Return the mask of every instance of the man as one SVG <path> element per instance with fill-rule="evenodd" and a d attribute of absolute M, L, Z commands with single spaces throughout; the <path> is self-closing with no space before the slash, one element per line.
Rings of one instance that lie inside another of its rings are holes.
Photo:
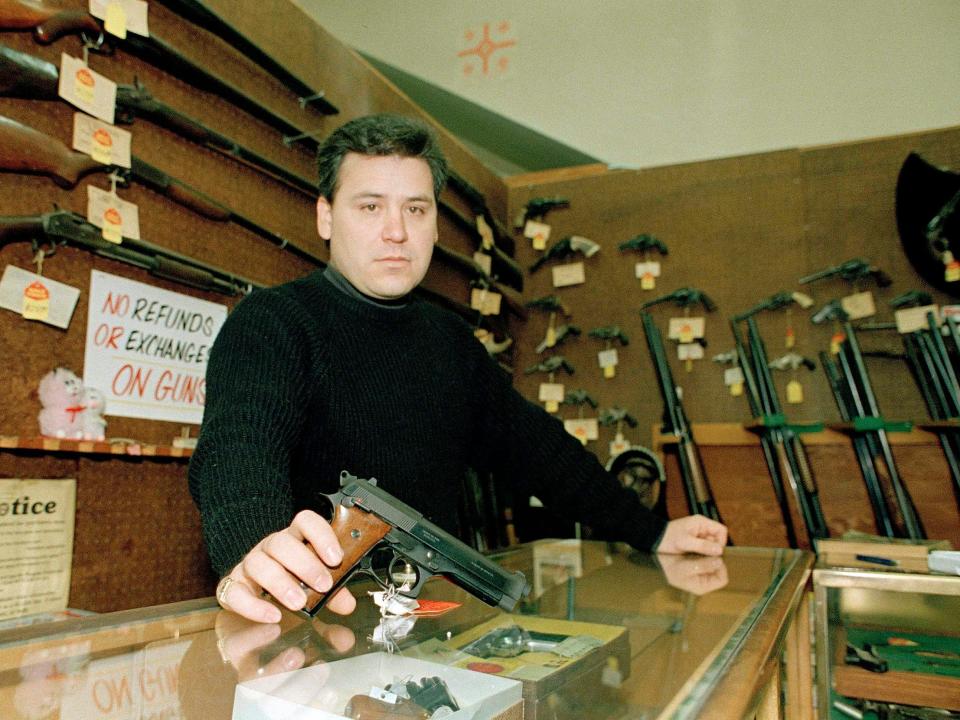
<path fill-rule="evenodd" d="M 535 495 L 561 514 L 581 520 L 604 536 L 624 540 L 641 549 L 720 555 L 727 538 L 725 527 L 698 515 L 666 523 L 641 507 L 635 496 L 619 486 L 557 420 L 518 394 L 459 317 L 409 295 L 426 273 L 437 236 L 438 199 L 446 177 L 446 163 L 432 133 L 421 123 L 397 116 L 381 115 L 355 119 L 334 132 L 318 152 L 319 186 L 317 229 L 330 246 L 330 266 L 305 278 L 253 294 L 238 305 L 220 331 L 208 364 L 204 423 L 190 469 L 190 489 L 200 510 L 213 568 L 223 577 L 216 593 L 222 605 L 254 621 L 277 622 L 280 610 L 260 596 L 264 590 L 290 609 L 302 609 L 306 599 L 301 583 L 322 593 L 332 587 L 328 569 L 343 559 L 339 543 L 327 522 L 315 512 L 317 492 L 334 492 L 341 470 L 377 479 L 382 487 L 456 535 L 459 494 L 467 467 L 490 470 L 518 485 L 522 496 Z M 352 612 L 355 599 L 343 588 L 327 604 L 334 612 Z"/>

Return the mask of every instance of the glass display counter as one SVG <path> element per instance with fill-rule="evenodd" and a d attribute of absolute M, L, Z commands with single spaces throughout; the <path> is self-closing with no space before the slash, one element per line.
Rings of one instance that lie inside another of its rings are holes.
<path fill-rule="evenodd" d="M 869 568 L 831 565 L 820 561 L 813 572 L 817 661 L 817 698 L 820 719 L 862 716 L 865 708 L 882 717 L 957 717 L 948 713 L 910 714 L 889 706 L 928 707 L 960 712 L 960 576 L 901 571 L 891 567 Z"/>
<path fill-rule="evenodd" d="M 602 542 L 538 541 L 495 555 L 500 564 L 525 573 L 532 592 L 511 614 L 487 606 L 443 579 L 428 581 L 420 598 L 432 601 L 438 613 L 384 623 L 366 592 L 374 588 L 362 582 L 351 583 L 359 608 L 346 618 L 323 611 L 312 622 L 286 612 L 280 625 L 256 625 L 220 609 L 210 598 L 0 631 L 0 718 L 84 718 L 242 720 L 249 718 L 427 717 L 431 714 L 375 713 L 364 696 L 379 693 L 375 709 L 395 700 L 388 695 L 411 682 L 418 692 L 441 677 L 460 710 L 435 711 L 432 717 L 569 718 L 687 718 L 808 717 L 812 707 L 808 635 L 803 608 L 812 555 L 798 550 L 728 548 L 723 558 L 652 556 Z"/>

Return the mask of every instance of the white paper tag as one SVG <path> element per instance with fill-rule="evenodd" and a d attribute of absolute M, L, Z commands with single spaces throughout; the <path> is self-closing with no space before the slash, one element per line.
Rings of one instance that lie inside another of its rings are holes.
<path fill-rule="evenodd" d="M 551 232 L 551 226 L 542 222 L 531 220 L 527 220 L 523 232 L 524 237 L 536 241 L 538 240 L 544 243 L 549 239 Z"/>
<path fill-rule="evenodd" d="M 114 194 L 88 184 L 87 221 L 106 232 L 119 231 L 120 236 L 136 240 L 140 240 L 138 205 L 123 200 Z"/>
<path fill-rule="evenodd" d="M 941 321 L 945 321 L 948 317 L 952 317 L 955 319 L 960 319 L 960 305 L 945 305 L 940 307 L 940 315 Z"/>
<path fill-rule="evenodd" d="M 538 398 L 540 402 L 562 402 L 565 398 L 565 386 L 561 383 L 542 383 L 539 385 Z"/>
<path fill-rule="evenodd" d="M 478 288 L 472 288 L 471 293 L 471 308 L 480 311 L 481 315 L 496 315 L 500 314 L 502 296 L 498 293 L 491 290 Z"/>
<path fill-rule="evenodd" d="M 555 288 L 581 284 L 585 283 L 585 267 L 583 261 L 580 262 L 570 263 L 554 266 L 552 270 L 553 285 Z"/>
<path fill-rule="evenodd" d="M 113 124 L 117 89 L 116 83 L 93 71 L 80 60 L 63 53 L 61 57 L 60 74 L 58 88 L 58 95 L 79 109 L 108 123 Z"/>
<path fill-rule="evenodd" d="M 871 291 L 865 291 L 841 298 L 841 306 L 849 317 L 849 320 L 855 320 L 874 316 L 876 312 L 873 296 Z"/>
<path fill-rule="evenodd" d="M 704 349 L 702 344 L 693 342 L 695 343 L 681 343 L 677 345 L 678 359 L 683 360 L 698 360 L 704 358 Z"/>
<path fill-rule="evenodd" d="M 595 440 L 599 437 L 598 426 L 598 422 L 596 418 L 581 418 L 576 419 L 564 419 L 564 427 L 567 432 L 583 442 L 588 441 Z"/>
<path fill-rule="evenodd" d="M 675 317 L 669 319 L 668 338 L 678 340 L 682 343 L 689 343 L 695 339 L 703 338 L 705 334 L 705 317 Z"/>
<path fill-rule="evenodd" d="M 145 37 L 149 36 L 148 21 L 148 3 L 143 0 L 89 0 L 89 13 L 99 19 L 107 21 L 111 6 L 118 6 L 124 15 L 125 23 L 125 30 Z M 107 31 L 115 34 L 112 27 L 106 27 Z"/>
<path fill-rule="evenodd" d="M 476 263 L 488 276 L 492 274 L 492 257 L 488 254 L 477 250 L 473 255 L 473 259 Z"/>
<path fill-rule="evenodd" d="M 598 363 L 601 368 L 612 367 L 618 365 L 618 352 L 616 348 L 611 348 L 609 349 L 603 350 L 598 353 Z"/>
<path fill-rule="evenodd" d="M 919 330 L 928 329 L 927 313 L 933 312 L 936 323 L 940 325 L 939 314 L 937 305 L 928 305 L 928 306 L 904 308 L 895 311 L 894 315 L 898 332 L 902 334 L 909 333 Z"/>
<path fill-rule="evenodd" d="M 661 263 L 658 261 L 651 261 L 647 262 L 637 262 L 635 265 L 635 277 L 639 279 L 645 275 L 649 275 L 655 278 L 660 277 L 661 271 Z"/>
<path fill-rule="evenodd" d="M 72 147 L 100 162 L 127 168 L 131 167 L 131 133 L 126 130 L 110 125 L 83 113 L 74 113 Z"/>
<path fill-rule="evenodd" d="M 615 457 L 630 448 L 630 443 L 626 440 L 622 434 L 618 433 L 614 439 L 609 444 L 609 454 L 611 457 Z"/>
<path fill-rule="evenodd" d="M 741 367 L 732 367 L 726 369 L 724 372 L 724 384 L 727 386 L 731 386 L 744 383 L 744 376 Z"/>
<path fill-rule="evenodd" d="M 40 282 L 46 289 L 49 296 L 49 307 L 42 322 L 64 329 L 68 327 L 80 293 L 79 289 L 33 273 L 12 265 L 7 265 L 0 281 L 0 307 L 7 309 L 22 315 L 24 307 L 24 292 L 31 283 Z"/>

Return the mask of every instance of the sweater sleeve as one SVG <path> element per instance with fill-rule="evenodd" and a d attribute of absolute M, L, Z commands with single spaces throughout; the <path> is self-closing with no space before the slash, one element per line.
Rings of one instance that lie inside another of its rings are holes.
<path fill-rule="evenodd" d="M 562 423 L 539 406 L 525 399 L 512 385 L 508 376 L 485 354 L 478 361 L 475 407 L 483 429 L 480 447 L 486 464 L 498 477 L 512 482 L 519 497 L 534 495 L 559 516 L 584 523 L 605 539 L 624 541 L 641 550 L 649 550 L 658 543 L 667 522 L 642 505 L 636 494 L 625 488 L 601 466 L 597 458 L 563 428 Z"/>
<path fill-rule="evenodd" d="M 213 568 L 220 575 L 226 574 L 263 537 L 288 525 L 294 512 L 289 477 L 290 455 L 304 421 L 304 405 L 308 344 L 294 319 L 298 316 L 293 304 L 267 290 L 242 300 L 225 322 L 212 348 L 207 370 L 204 418 L 197 446 L 189 467 L 189 487 L 201 515 L 204 536 Z"/>

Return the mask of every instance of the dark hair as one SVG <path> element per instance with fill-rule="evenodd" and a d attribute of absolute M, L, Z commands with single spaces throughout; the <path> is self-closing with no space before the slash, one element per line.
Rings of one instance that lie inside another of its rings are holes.
<path fill-rule="evenodd" d="M 435 198 L 438 200 L 447 178 L 447 164 L 434 132 L 426 125 L 417 119 L 391 114 L 378 114 L 358 118 L 348 122 L 333 132 L 319 148 L 317 154 L 318 182 L 320 196 L 332 202 L 338 183 L 340 166 L 346 153 L 350 152 L 371 156 L 398 156 L 424 159 L 429 165 L 433 181 Z"/>

